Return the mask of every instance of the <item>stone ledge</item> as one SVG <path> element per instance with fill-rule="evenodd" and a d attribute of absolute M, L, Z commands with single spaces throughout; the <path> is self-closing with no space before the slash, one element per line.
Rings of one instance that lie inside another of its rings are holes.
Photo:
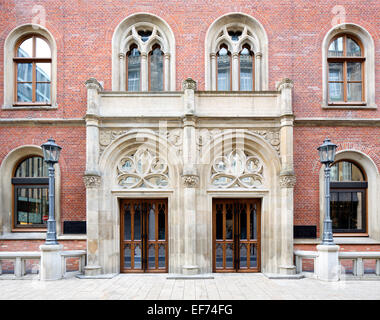
<path fill-rule="evenodd" d="M 281 279 L 296 280 L 304 278 L 304 275 L 302 274 L 295 274 L 291 275 L 283 274 L 263 273 L 261 273 L 269 279 Z"/>
<path fill-rule="evenodd" d="M 185 279 L 193 279 L 191 280 L 198 279 L 214 279 L 214 276 L 210 274 L 199 274 L 191 275 L 177 274 L 167 275 L 166 279 L 176 280 Z"/>
<path fill-rule="evenodd" d="M 111 274 L 107 274 L 91 275 L 87 275 L 81 274 L 75 275 L 76 278 L 83 279 L 111 279 L 118 275 L 118 273 L 113 273 Z"/>

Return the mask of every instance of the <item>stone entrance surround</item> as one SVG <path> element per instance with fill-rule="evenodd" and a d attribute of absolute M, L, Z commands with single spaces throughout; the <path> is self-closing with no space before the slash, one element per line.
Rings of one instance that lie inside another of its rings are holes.
<path fill-rule="evenodd" d="M 212 198 L 262 198 L 261 253 L 261 272 L 291 274 L 295 272 L 293 264 L 293 190 L 295 182 L 293 171 L 293 118 L 291 97 L 292 82 L 286 78 L 277 85 L 278 91 L 264 91 L 248 93 L 196 91 L 196 81 L 188 79 L 183 82 L 183 91 L 155 93 L 143 92 L 136 93 L 105 91 L 96 79 L 86 80 L 88 102 L 86 118 L 87 137 L 85 182 L 86 186 L 87 220 L 87 257 L 86 276 L 120 272 L 120 215 L 119 200 L 126 198 L 168 198 L 169 274 L 201 274 L 210 273 L 212 269 Z"/>

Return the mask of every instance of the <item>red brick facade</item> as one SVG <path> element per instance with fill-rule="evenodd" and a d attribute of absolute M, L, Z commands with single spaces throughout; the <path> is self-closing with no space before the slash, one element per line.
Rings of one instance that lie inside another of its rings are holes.
<path fill-rule="evenodd" d="M 269 64 L 268 74 L 269 90 L 275 90 L 275 83 L 285 77 L 294 81 L 293 108 L 296 118 L 296 125 L 294 129 L 294 162 L 297 179 L 294 197 L 294 225 L 316 225 L 319 233 L 320 218 L 319 199 L 319 175 L 320 165 L 316 149 L 327 136 L 342 149 L 353 149 L 361 151 L 371 158 L 380 171 L 380 133 L 379 122 L 374 126 L 356 126 L 355 119 L 380 119 L 380 109 L 362 110 L 345 109 L 327 110 L 321 108 L 322 96 L 322 41 L 339 17 L 336 12 L 344 13 L 344 21 L 356 24 L 367 30 L 372 37 L 377 51 L 375 57 L 376 105 L 380 107 L 380 58 L 378 49 L 380 45 L 380 2 L 375 0 L 358 1 L 354 0 L 337 3 L 326 0 L 316 1 L 297 0 L 293 1 L 195 1 L 112 1 L 108 0 L 88 1 L 10 1 L 2 0 L 0 4 L 0 62 L 4 61 L 4 42 L 11 30 L 23 24 L 32 23 L 44 24 L 54 37 L 57 47 L 57 110 L 0 110 L 0 120 L 29 119 L 75 119 L 77 124 L 42 123 L 19 125 L 10 121 L 0 123 L 0 164 L 11 150 L 23 145 L 41 145 L 51 135 L 63 149 L 60 165 L 61 175 L 61 220 L 86 220 L 85 188 L 82 177 L 85 170 L 86 132 L 84 118 L 86 111 L 86 89 L 83 83 L 91 77 L 103 81 L 105 90 L 111 90 L 111 43 L 114 30 L 121 21 L 133 13 L 146 12 L 154 14 L 166 21 L 174 33 L 176 44 L 176 89 L 181 91 L 181 82 L 189 76 L 198 82 L 198 90 L 205 90 L 205 59 L 204 48 L 206 33 L 211 24 L 222 15 L 233 12 L 240 12 L 250 15 L 259 21 L 267 33 Z M 306 121 L 297 124 L 297 119 L 335 118 L 352 119 L 352 126 L 309 126 Z M 1 251 L 22 250 L 36 250 L 41 241 L 1 240 L 0 247 Z M 63 242 L 69 249 L 85 248 L 85 240 Z M 0 101 L 4 101 L 4 68 L 0 67 Z M 365 250 L 380 250 L 379 245 L 360 247 Z M 355 247 L 341 246 L 348 250 Z"/>

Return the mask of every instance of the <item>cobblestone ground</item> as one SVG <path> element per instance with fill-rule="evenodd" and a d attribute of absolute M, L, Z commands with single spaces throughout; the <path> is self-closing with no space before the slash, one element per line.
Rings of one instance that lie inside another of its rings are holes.
<path fill-rule="evenodd" d="M 106 300 L 130 300 L 134 299 L 143 300 L 170 299 L 201 300 L 230 300 L 234 299 L 243 300 L 269 299 L 284 300 L 296 300 L 300 299 L 321 300 L 347 299 L 374 300 L 380 300 L 380 281 L 372 280 L 346 280 L 333 283 L 319 281 L 311 278 L 306 278 L 298 280 L 287 280 L 269 279 L 262 274 L 214 274 L 214 279 L 194 279 L 190 280 L 168 279 L 166 274 L 154 275 L 132 275 L 120 274 L 110 279 L 80 279 L 73 276 L 57 281 L 40 281 L 36 278 L 23 280 L 0 280 L 0 300 L 7 300 L 39 299 L 48 300 L 93 300 L 97 299 Z"/>

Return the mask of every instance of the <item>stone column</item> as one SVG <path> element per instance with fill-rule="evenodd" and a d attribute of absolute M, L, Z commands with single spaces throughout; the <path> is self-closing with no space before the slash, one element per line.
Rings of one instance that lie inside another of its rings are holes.
<path fill-rule="evenodd" d="M 217 79 L 216 72 L 216 55 L 215 53 L 211 53 L 210 55 L 210 59 L 211 75 L 211 90 L 215 91 L 216 89 L 216 83 Z"/>
<path fill-rule="evenodd" d="M 87 264 L 84 269 L 86 276 L 91 276 L 101 274 L 101 268 L 99 264 L 99 223 L 98 190 L 100 186 L 101 178 L 98 166 L 99 156 L 99 123 L 98 119 L 99 111 L 99 92 L 103 90 L 102 87 L 96 79 L 92 78 L 85 82 L 88 91 L 87 95 L 88 105 L 87 103 L 86 126 L 86 171 L 84 175 L 84 181 L 86 188 L 86 210 L 87 244 Z"/>
<path fill-rule="evenodd" d="M 238 91 L 239 89 L 239 74 L 240 76 L 239 67 L 239 54 L 238 52 L 234 52 L 233 54 L 232 52 L 232 78 L 231 76 L 232 81 L 231 85 L 232 91 Z"/>
<path fill-rule="evenodd" d="M 285 79 L 278 84 L 278 89 L 281 93 L 280 103 L 281 105 L 281 120 L 280 135 L 281 139 L 280 148 L 281 165 L 280 180 L 281 216 L 280 222 L 281 226 L 281 255 L 280 274 L 295 274 L 295 267 L 293 261 L 293 241 L 294 199 L 294 188 L 296 180 L 294 173 L 293 158 L 293 118 L 291 97 L 293 84 L 291 80 Z"/>
<path fill-rule="evenodd" d="M 199 273 L 199 267 L 196 263 L 196 189 L 199 184 L 199 179 L 196 166 L 196 152 L 195 113 L 195 103 L 194 92 L 196 89 L 196 82 L 189 78 L 183 82 L 184 98 L 184 112 L 183 155 L 183 171 L 182 175 L 184 204 L 184 264 L 182 267 L 183 274 L 187 275 L 191 275 Z"/>
<path fill-rule="evenodd" d="M 170 85 L 170 53 L 165 53 L 164 56 L 164 89 L 165 91 L 169 91 L 171 90 Z"/>
<path fill-rule="evenodd" d="M 148 63 L 148 54 L 145 52 L 141 52 L 141 91 L 148 91 L 149 85 L 148 80 L 149 82 L 148 76 L 149 78 Z"/>
<path fill-rule="evenodd" d="M 119 64 L 120 62 L 119 71 L 119 79 L 120 77 L 119 84 L 119 90 L 121 91 L 125 91 L 126 89 L 126 54 L 124 53 L 119 53 Z"/>
<path fill-rule="evenodd" d="M 261 77 L 261 69 L 262 57 L 262 53 L 260 52 L 256 52 L 255 55 L 255 71 L 254 69 L 255 75 L 254 73 L 255 79 L 255 86 L 254 90 L 256 91 L 260 91 L 262 90 Z"/>

